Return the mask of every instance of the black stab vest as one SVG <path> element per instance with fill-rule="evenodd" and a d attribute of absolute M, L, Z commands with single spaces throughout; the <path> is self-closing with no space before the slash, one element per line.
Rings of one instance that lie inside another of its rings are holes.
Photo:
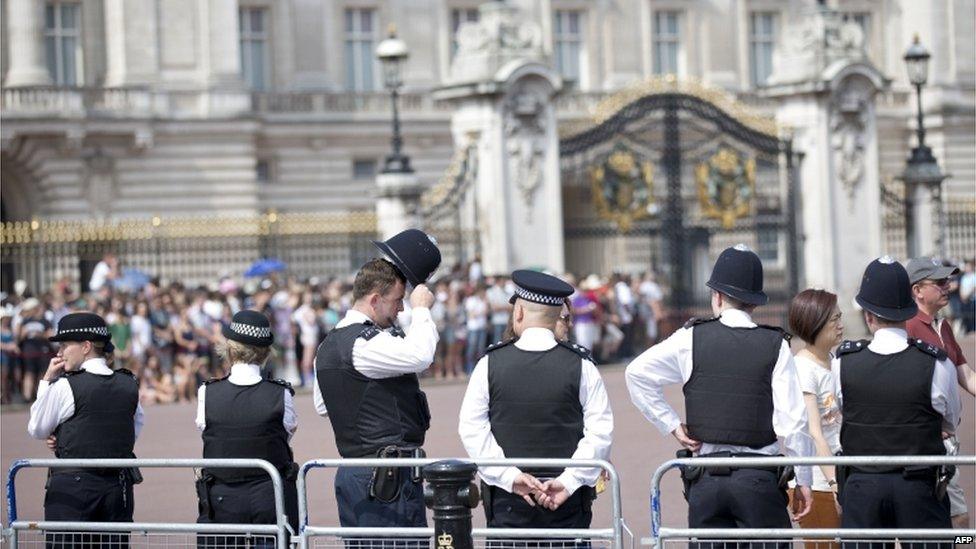
<path fill-rule="evenodd" d="M 430 424 L 430 415 L 426 396 L 420 388 L 417 374 L 406 374 L 386 379 L 372 379 L 358 372 L 353 366 L 352 353 L 356 340 L 360 338 L 370 339 L 380 332 L 373 324 L 358 323 L 335 329 L 330 332 L 317 351 L 315 361 L 317 381 L 332 425 L 340 455 L 345 458 L 372 457 L 381 449 L 388 446 L 407 447 L 420 447 L 424 442 L 425 434 Z"/>
<path fill-rule="evenodd" d="M 253 385 L 234 385 L 225 378 L 208 383 L 205 395 L 205 428 L 202 435 L 204 445 L 203 458 L 240 459 L 264 459 L 281 471 L 285 470 L 294 459 L 288 441 L 288 433 L 283 424 L 285 388 L 276 382 L 265 380 Z M 222 481 L 232 482 L 267 477 L 267 473 L 260 469 L 209 468 L 208 472 Z"/>
<path fill-rule="evenodd" d="M 579 398 L 581 378 L 582 360 L 580 355 L 560 345 L 546 351 L 524 351 L 513 345 L 506 345 L 492 349 L 488 354 L 489 416 L 492 434 L 508 458 L 571 458 L 584 434 L 583 409 Z M 538 476 L 555 477 L 561 473 L 562 469 L 521 468 Z"/>
<path fill-rule="evenodd" d="M 75 411 L 71 417 L 60 424 L 53 433 L 57 437 L 56 456 L 64 459 L 107 458 L 125 459 L 135 457 L 133 451 L 135 441 L 134 417 L 139 401 L 137 380 L 126 370 L 115 371 L 110 375 L 99 375 L 79 370 L 66 375 L 74 399 Z"/>
<path fill-rule="evenodd" d="M 840 351 L 841 370 L 840 374 L 843 399 L 843 419 L 840 438 L 845 455 L 943 455 L 945 451 L 941 435 L 942 416 L 931 405 L 931 386 L 937 358 L 911 345 L 901 352 L 884 356 L 867 349 L 866 343 L 847 352 Z"/>
<path fill-rule="evenodd" d="M 772 373 L 777 361 L 784 336 L 782 331 L 760 326 L 753 328 L 735 328 L 727 326 L 716 319 L 693 325 L 693 363 L 691 376 L 683 386 L 688 433 L 692 438 L 703 442 L 744 446 L 757 449 L 770 445 L 777 440 L 773 427 Z"/>

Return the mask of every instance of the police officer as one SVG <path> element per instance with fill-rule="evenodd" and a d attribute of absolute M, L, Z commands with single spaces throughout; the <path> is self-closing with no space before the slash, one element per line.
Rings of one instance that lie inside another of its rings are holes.
<path fill-rule="evenodd" d="M 473 371 L 460 411 L 459 433 L 468 455 L 475 458 L 549 458 L 608 459 L 613 427 L 612 413 L 602 379 L 585 349 L 556 339 L 554 332 L 566 299 L 573 291 L 572 286 L 552 276 L 540 272 L 517 270 L 511 275 L 515 286 L 512 319 L 516 338 L 492 345 Z M 595 494 L 593 488 L 600 474 L 600 468 L 522 468 L 512 466 L 480 468 L 486 517 L 489 527 L 513 527 L 588 528 L 592 519 L 591 504 Z"/>
<path fill-rule="evenodd" d="M 231 365 L 229 375 L 219 379 L 211 379 L 199 388 L 196 424 L 202 433 L 204 458 L 224 459 L 245 458 L 266 460 L 278 469 L 284 482 L 285 512 L 293 531 L 297 533 L 297 469 L 289 442 L 297 427 L 297 417 L 293 403 L 294 392 L 289 383 L 282 380 L 269 380 L 262 377 L 261 370 L 270 357 L 274 337 L 267 317 L 258 311 L 242 310 L 234 315 L 230 324 L 222 328 L 224 339 L 217 352 Z M 203 471 L 197 485 L 200 514 L 197 523 L 269 524 L 277 521 L 272 479 L 263 469 L 209 468 Z M 246 539 L 220 536 L 200 536 L 200 546 L 247 546 Z M 273 546 L 274 542 L 269 540 L 267 546 Z"/>
<path fill-rule="evenodd" d="M 114 348 L 104 318 L 92 313 L 80 312 L 66 315 L 58 322 L 57 332 L 50 340 L 61 344 L 39 385 L 37 399 L 31 408 L 28 431 L 33 438 L 53 442 L 56 457 L 65 459 L 134 458 L 133 447 L 143 424 L 143 411 L 139 403 L 137 379 L 128 369 L 113 371 L 110 367 Z M 55 468 L 50 471 L 44 506 L 45 520 L 56 521 L 131 522 L 133 515 L 133 480 L 138 481 L 135 470 L 81 468 L 75 469 Z M 81 546 L 83 542 L 79 535 L 57 534 L 48 537 L 55 547 Z M 124 545 L 121 535 L 100 536 L 102 543 Z"/>
<path fill-rule="evenodd" d="M 714 318 L 692 320 L 661 343 L 654 345 L 630 363 L 626 370 L 626 380 L 631 399 L 644 416 L 663 433 L 671 433 L 688 453 L 703 457 L 772 456 L 779 454 L 778 437 L 784 437 L 785 454 L 803 457 L 813 455 L 813 444 L 807 432 L 806 410 L 786 334 L 780 328 L 758 325 L 750 318 L 754 309 L 769 300 L 763 289 L 763 268 L 758 256 L 741 243 L 720 253 L 708 282 Z M 787 471 L 776 468 L 732 467 L 707 470 L 687 468 L 683 475 L 691 528 L 790 528 L 786 489 Z M 808 514 L 812 503 L 810 467 L 797 467 L 796 474 L 798 488 L 794 501 L 795 519 Z M 664 385 L 683 384 L 686 418 L 683 422 L 663 397 Z"/>
<path fill-rule="evenodd" d="M 440 264 L 441 256 L 435 242 L 421 230 L 409 229 L 383 242 L 373 242 L 388 257 L 373 259 L 360 268 L 354 282 L 352 307 L 321 344 L 316 354 L 314 400 L 317 413 L 330 418 L 339 454 L 345 458 L 384 457 L 420 457 L 430 417 L 426 396 L 420 389 L 417 374 L 428 368 L 433 361 L 439 333 L 429 311 L 435 299 L 424 283 Z M 426 515 L 420 476 L 415 469 L 390 467 L 366 468 L 340 467 L 336 474 L 335 489 L 341 526 L 349 527 L 426 526 Z M 397 314 L 402 311 L 407 282 L 414 286 L 410 295 L 412 321 L 405 335 L 396 325 Z"/>
<path fill-rule="evenodd" d="M 959 419 L 959 402 L 955 370 L 941 349 L 917 339 L 908 338 L 905 325 L 917 312 L 908 275 L 903 266 L 887 256 L 870 262 L 864 273 L 856 301 L 863 309 L 865 322 L 873 337 L 871 341 L 844 341 L 831 365 L 840 384 L 836 392 L 842 408 L 841 444 L 845 455 L 944 455 L 943 433 L 953 434 Z M 843 509 L 841 525 L 845 528 L 950 528 L 948 500 L 937 484 L 940 467 L 851 467 L 841 478 L 840 502 Z"/>

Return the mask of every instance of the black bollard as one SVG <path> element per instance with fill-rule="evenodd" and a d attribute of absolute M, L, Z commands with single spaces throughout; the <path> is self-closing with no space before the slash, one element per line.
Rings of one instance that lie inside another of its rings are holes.
<path fill-rule="evenodd" d="M 427 483 L 424 494 L 426 506 L 433 510 L 435 549 L 473 549 L 471 509 L 477 506 L 479 499 L 478 487 L 472 482 L 478 467 L 472 463 L 455 460 L 444 460 L 425 466 L 422 472 Z"/>

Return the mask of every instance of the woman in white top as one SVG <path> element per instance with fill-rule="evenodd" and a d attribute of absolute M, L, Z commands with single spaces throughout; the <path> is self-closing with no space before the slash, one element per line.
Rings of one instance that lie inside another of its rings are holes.
<path fill-rule="evenodd" d="M 839 345 L 843 336 L 843 325 L 835 294 L 823 290 L 807 289 L 796 295 L 791 302 L 788 319 L 790 330 L 806 344 L 794 357 L 799 380 L 806 404 L 809 432 L 814 442 L 818 456 L 833 456 L 840 448 L 841 415 L 834 391 L 834 380 L 831 368 L 832 349 Z M 813 507 L 810 513 L 799 522 L 803 528 L 840 528 L 840 510 L 836 500 L 836 480 L 834 467 L 825 465 L 813 468 Z M 808 549 L 815 549 L 818 543 L 808 543 Z"/>

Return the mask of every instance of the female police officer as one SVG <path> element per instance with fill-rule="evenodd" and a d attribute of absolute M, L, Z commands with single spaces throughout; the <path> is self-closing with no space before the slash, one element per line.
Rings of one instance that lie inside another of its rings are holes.
<path fill-rule="evenodd" d="M 143 412 L 138 400 L 138 382 L 129 370 L 113 371 L 110 367 L 114 347 L 105 320 L 96 314 L 81 312 L 66 315 L 58 324 L 57 333 L 49 340 L 62 344 L 39 385 L 37 399 L 31 408 L 28 431 L 33 438 L 43 440 L 53 435 L 55 455 L 63 459 L 115 458 L 134 458 L 133 447 L 143 423 Z M 44 504 L 46 521 L 132 522 L 133 514 L 133 473 L 128 469 L 56 468 L 51 470 Z M 76 538 L 61 534 L 56 546 L 71 546 Z M 100 538 L 110 543 L 118 543 L 119 535 L 106 535 Z"/>

